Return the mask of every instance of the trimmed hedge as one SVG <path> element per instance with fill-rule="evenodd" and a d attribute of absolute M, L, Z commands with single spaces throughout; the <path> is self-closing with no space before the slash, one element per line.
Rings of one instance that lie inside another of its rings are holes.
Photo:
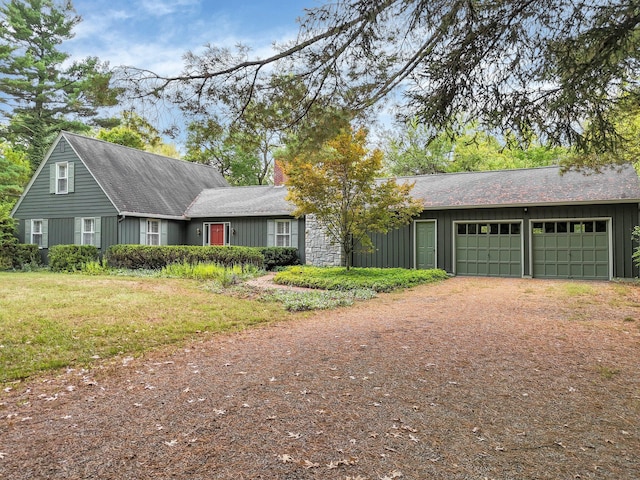
<path fill-rule="evenodd" d="M 300 263 L 297 248 L 291 247 L 265 247 L 260 249 L 264 257 L 264 268 L 267 270 L 272 270 L 278 267 L 297 265 Z"/>
<path fill-rule="evenodd" d="M 134 245 L 112 245 L 107 250 L 105 256 L 109 267 L 132 269 L 160 269 L 170 264 L 177 263 L 217 263 L 225 266 L 242 265 L 249 264 L 262 267 L 264 262 L 264 257 L 259 248 L 230 246 L 156 246 Z"/>
<path fill-rule="evenodd" d="M 42 264 L 40 253 L 37 245 L 33 244 L 6 243 L 0 246 L 0 270 L 11 269 L 21 269 L 27 265 L 36 266 Z"/>
<path fill-rule="evenodd" d="M 92 245 L 56 245 L 49 248 L 48 260 L 51 271 L 58 272 L 70 272 L 81 271 L 83 267 L 87 262 L 99 261 L 98 248 Z"/>
<path fill-rule="evenodd" d="M 40 265 L 42 262 L 38 246 L 34 244 L 17 244 L 15 247 L 14 268 L 21 268 L 26 265 Z"/>

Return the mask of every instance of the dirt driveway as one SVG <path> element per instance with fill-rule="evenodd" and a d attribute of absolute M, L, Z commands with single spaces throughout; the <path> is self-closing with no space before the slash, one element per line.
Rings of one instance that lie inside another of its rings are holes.
<path fill-rule="evenodd" d="M 22 384 L 0 396 L 0 478 L 13 479 L 375 479 L 640 479 L 640 288 L 606 283 L 573 283 L 529 280 L 455 278 L 439 284 L 383 296 L 355 307 L 301 316 L 298 320 L 216 337 L 173 351 L 158 352 L 139 359 L 124 358 L 92 371 L 70 371 L 53 378 Z"/>

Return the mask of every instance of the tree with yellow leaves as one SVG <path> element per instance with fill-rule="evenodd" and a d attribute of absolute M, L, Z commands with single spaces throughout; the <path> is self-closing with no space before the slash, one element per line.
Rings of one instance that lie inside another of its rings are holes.
<path fill-rule="evenodd" d="M 318 151 L 301 154 L 285 163 L 285 172 L 288 177 L 288 198 L 296 207 L 294 216 L 314 215 L 331 241 L 341 246 L 343 263 L 349 269 L 351 265 L 352 254 L 357 246 L 370 251 L 373 247 L 368 232 L 384 233 L 407 224 L 423 209 L 422 204 L 411 197 L 412 184 L 398 184 L 394 179 L 376 180 L 383 168 L 382 159 L 383 155 L 380 150 L 369 151 L 366 146 L 367 131 L 363 129 L 347 129 L 340 132 L 336 137 L 324 143 Z"/>

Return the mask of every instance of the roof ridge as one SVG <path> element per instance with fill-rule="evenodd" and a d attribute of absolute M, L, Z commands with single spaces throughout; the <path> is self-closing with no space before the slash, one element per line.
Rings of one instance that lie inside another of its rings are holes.
<path fill-rule="evenodd" d="M 179 158 L 170 157 L 153 152 L 111 142 L 101 139 L 63 130 L 61 133 L 63 136 L 70 135 L 86 140 L 93 141 L 105 144 L 113 148 L 121 148 L 130 150 L 139 153 L 145 154 L 172 161 L 179 162 L 182 164 L 195 165 L 208 168 L 216 168 L 211 165 L 197 162 L 193 162 Z"/>
<path fill-rule="evenodd" d="M 517 168 L 509 169 L 509 168 L 490 170 L 464 171 L 456 172 L 446 172 L 430 174 L 410 175 L 406 175 L 387 178 L 411 178 L 436 177 L 462 175 L 496 173 L 513 172 L 521 172 L 548 169 L 559 169 L 562 167 L 558 165 L 550 165 L 548 166 L 543 166 L 523 168 Z"/>

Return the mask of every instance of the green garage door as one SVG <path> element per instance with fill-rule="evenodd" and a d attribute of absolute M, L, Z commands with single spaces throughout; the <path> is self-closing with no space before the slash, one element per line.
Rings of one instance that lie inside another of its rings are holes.
<path fill-rule="evenodd" d="M 532 231 L 533 276 L 540 278 L 561 278 L 594 279 L 609 280 L 609 245 L 608 222 L 604 220 L 577 220 L 570 221 L 533 222 Z"/>
<path fill-rule="evenodd" d="M 415 223 L 416 233 L 416 269 L 431 269 L 436 268 L 436 260 L 435 256 L 436 246 L 436 225 L 435 221 L 420 221 Z"/>
<path fill-rule="evenodd" d="M 522 246 L 521 223 L 517 223 L 457 223 L 456 228 L 456 274 L 461 275 L 495 276 L 506 277 L 522 277 Z"/>

